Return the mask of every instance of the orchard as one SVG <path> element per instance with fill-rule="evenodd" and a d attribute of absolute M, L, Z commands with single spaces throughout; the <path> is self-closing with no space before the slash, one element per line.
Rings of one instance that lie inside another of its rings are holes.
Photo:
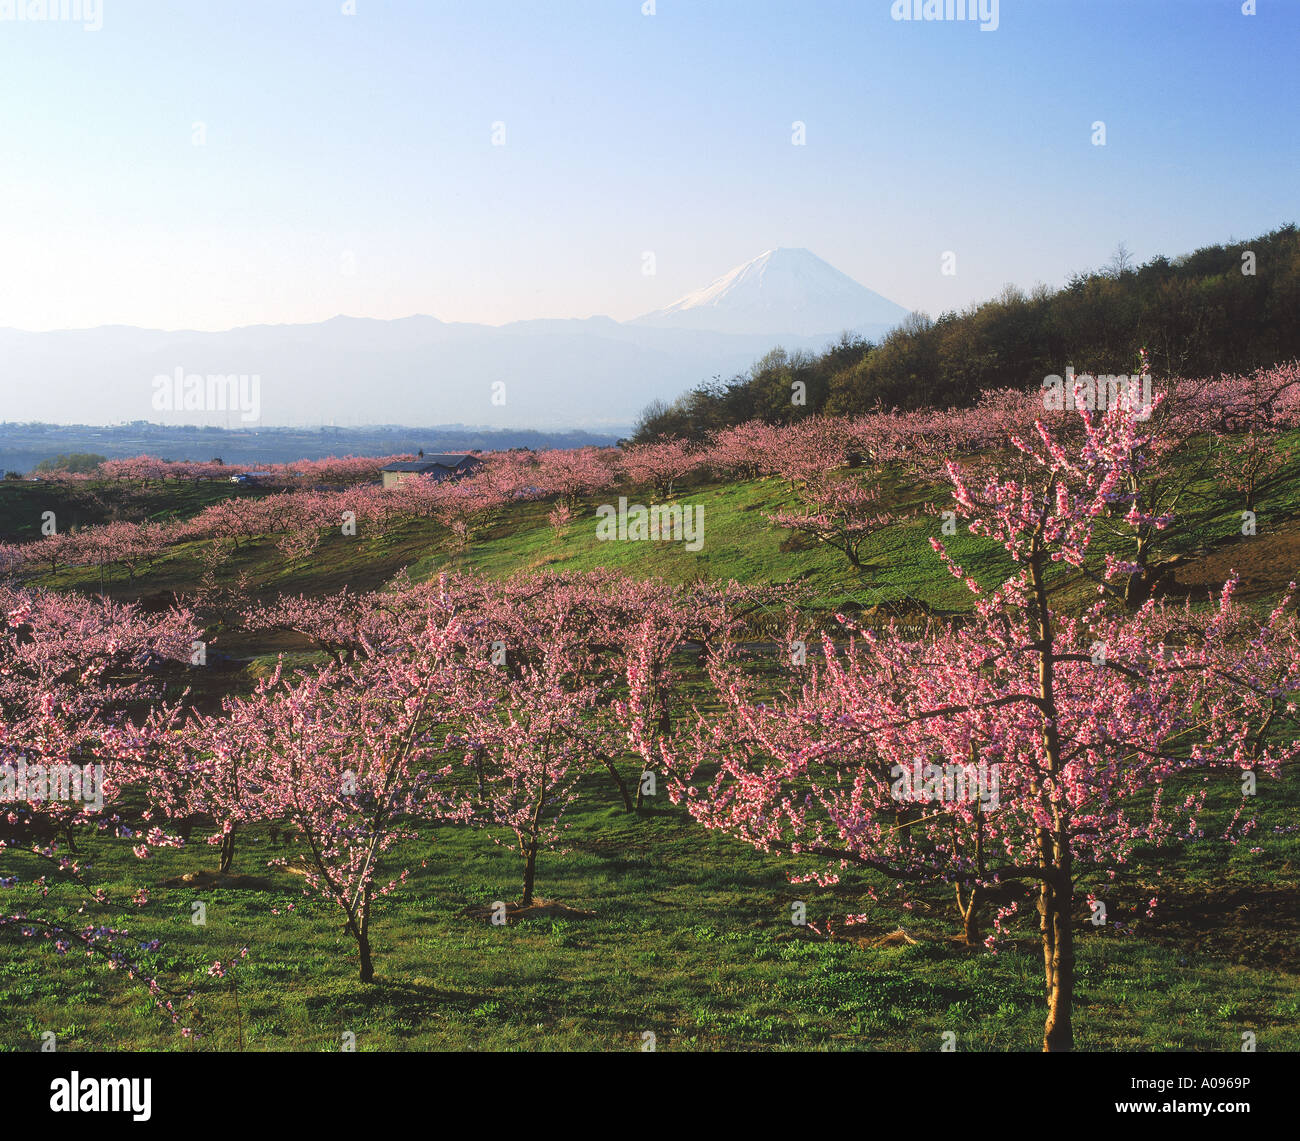
<path fill-rule="evenodd" d="M 320 935 L 347 969 L 351 992 L 402 990 L 414 955 L 552 925 L 546 971 L 558 970 L 597 919 L 653 904 L 657 920 L 621 930 L 644 966 L 672 958 L 671 913 L 717 914 L 760 929 L 751 959 L 834 963 L 846 987 L 888 996 L 894 976 L 872 956 L 921 953 L 916 916 L 929 915 L 927 958 L 1001 1009 L 1019 1010 L 1004 962 L 1036 960 L 1032 1005 L 1041 1033 L 1000 1040 L 1006 1049 L 1104 1048 L 1123 1031 L 1084 1032 L 1109 995 L 1080 964 L 1106 934 L 1105 959 L 1123 970 L 1124 931 L 1186 958 L 1183 927 L 1159 928 L 1162 879 L 1185 897 L 1204 870 L 1253 854 L 1284 876 L 1287 792 L 1299 751 L 1300 634 L 1292 582 L 1245 577 L 1223 559 L 1247 558 L 1257 520 L 1283 534 L 1295 486 L 1300 372 L 1293 364 L 1238 377 L 1160 382 L 1153 400 L 1047 401 L 1040 392 L 990 391 L 968 409 L 738 425 L 699 445 L 667 438 L 620 448 L 487 454 L 477 475 L 381 488 L 376 475 L 392 457 L 319 460 L 271 467 L 271 485 L 179 516 L 59 529 L 0 547 L 0 771 L 33 778 L 0 814 L 0 946 L 7 957 L 50 953 L 116 995 L 133 989 L 193 1049 L 217 1033 L 226 968 L 201 973 L 167 946 L 181 920 L 151 896 L 180 889 L 150 877 L 158 864 L 244 898 L 230 945 L 194 947 L 256 979 L 261 942 Z M 596 509 L 631 493 L 655 504 L 709 500 L 703 557 L 654 544 L 597 544 Z M 107 460 L 95 478 L 160 498 L 182 482 L 225 480 L 223 465 Z M 840 998 L 810 1003 L 820 1040 L 852 1046 L 898 999 L 851 1008 Z M 620 1026 L 695 1008 L 657 994 L 652 973 L 601 993 L 631 1007 Z M 741 566 L 751 547 L 775 553 L 768 577 L 708 575 L 700 566 Z M 749 1041 L 740 1023 L 696 1012 L 697 1033 Z M 570 869 L 598 862 L 599 914 Z M 519 986 L 500 964 L 484 1019 Z M 293 965 L 294 986 L 311 992 L 320 956 Z M 73 770 L 98 784 L 95 799 L 66 795 Z M 885 589 L 902 567 L 930 594 Z M 1226 570 L 1179 585 L 1199 556 Z M 493 869 L 491 894 L 464 890 Z M 923 788 L 923 770 L 960 778 Z M 1278 844 L 1260 847 L 1262 811 Z M 797 1018 L 778 1040 L 800 1044 Z"/>

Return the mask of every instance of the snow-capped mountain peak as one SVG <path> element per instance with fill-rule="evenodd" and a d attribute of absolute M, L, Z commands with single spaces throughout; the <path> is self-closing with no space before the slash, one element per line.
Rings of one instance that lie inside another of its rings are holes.
<path fill-rule="evenodd" d="M 905 319 L 908 311 L 853 280 L 805 248 L 778 248 L 766 251 L 667 307 L 637 318 L 632 324 L 734 333 L 812 336 L 833 335 L 847 329 L 879 333 Z"/>

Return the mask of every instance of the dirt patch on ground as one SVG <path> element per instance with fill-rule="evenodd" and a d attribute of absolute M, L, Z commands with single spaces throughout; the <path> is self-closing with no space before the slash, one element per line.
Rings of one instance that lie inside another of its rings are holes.
<path fill-rule="evenodd" d="M 901 927 L 892 932 L 867 941 L 868 945 L 874 948 L 880 948 L 901 946 L 918 945 L 921 941 Z"/>
<path fill-rule="evenodd" d="M 1158 942 L 1240 964 L 1266 965 L 1300 973 L 1300 888 L 1288 885 L 1275 887 L 1258 885 L 1217 889 L 1205 886 L 1185 895 L 1162 892 L 1155 920 L 1144 925 L 1143 934 Z"/>
<path fill-rule="evenodd" d="M 215 649 L 234 658 L 247 658 L 275 653 L 300 653 L 317 652 L 321 649 L 311 638 L 296 631 L 274 629 L 250 631 L 235 630 L 225 631 L 210 641 L 209 650 Z"/>
<path fill-rule="evenodd" d="M 263 891 L 277 891 L 276 885 L 264 877 L 239 874 L 225 874 L 208 871 L 189 872 L 163 881 L 158 886 L 200 889 L 225 889 Z"/>
<path fill-rule="evenodd" d="M 1240 576 L 1236 596 L 1244 601 L 1274 596 L 1284 589 L 1290 581 L 1300 580 L 1300 527 L 1285 531 L 1240 538 L 1219 547 L 1200 558 L 1182 563 L 1175 571 L 1176 581 L 1162 592 L 1171 597 L 1191 597 L 1194 601 L 1206 599 L 1210 594 L 1217 594 L 1234 569 Z"/>
<path fill-rule="evenodd" d="M 583 919 L 595 917 L 596 911 L 574 908 L 554 900 L 538 899 L 526 907 L 514 902 L 504 903 L 504 914 L 507 921 L 511 923 L 530 918 Z M 503 913 L 501 909 L 493 905 L 473 905 L 460 912 L 461 916 L 492 922 L 493 918 Z"/>
<path fill-rule="evenodd" d="M 866 931 L 862 925 L 849 925 L 841 928 L 832 925 L 828 932 L 812 923 L 778 932 L 774 937 L 777 942 L 794 941 L 807 941 L 851 944 L 863 949 L 879 949 L 926 944 L 942 944 L 956 951 L 977 949 L 967 944 L 962 934 L 936 935 L 899 927 L 886 933 Z"/>

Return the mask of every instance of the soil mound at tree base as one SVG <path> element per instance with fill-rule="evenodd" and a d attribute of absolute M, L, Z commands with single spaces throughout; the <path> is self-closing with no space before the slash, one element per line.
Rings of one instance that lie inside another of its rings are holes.
<path fill-rule="evenodd" d="M 527 908 L 516 902 L 505 902 L 504 907 L 506 919 L 511 922 L 531 918 L 576 919 L 591 918 L 596 915 L 595 911 L 574 908 L 554 900 L 535 899 Z M 490 921 L 501 912 L 495 905 L 473 905 L 461 911 L 460 916 Z"/>
<path fill-rule="evenodd" d="M 159 887 L 181 887 L 201 889 L 226 889 L 264 891 L 277 891 L 276 885 L 264 877 L 239 874 L 226 874 L 208 871 L 199 871 L 186 873 L 160 882 Z"/>

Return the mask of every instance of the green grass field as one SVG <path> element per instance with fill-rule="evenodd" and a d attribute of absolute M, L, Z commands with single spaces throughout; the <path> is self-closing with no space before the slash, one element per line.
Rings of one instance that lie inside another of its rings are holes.
<path fill-rule="evenodd" d="M 150 902 L 112 920 L 163 946 L 142 961 L 161 978 L 197 994 L 184 1021 L 202 1029 L 199 1041 L 181 1039 L 142 991 L 103 966 L 57 955 L 47 943 L 0 935 L 0 1042 L 8 1049 L 34 1049 L 47 1029 L 57 1033 L 60 1049 L 238 1049 L 263 1049 L 338 1050 L 345 1031 L 356 1035 L 357 1049 L 639 1049 L 648 1030 L 660 1049 L 816 1049 L 934 1050 L 950 1030 L 962 1049 L 1034 1050 L 1042 1039 L 1041 951 L 1033 923 L 1019 922 L 1011 946 L 992 956 L 952 941 L 959 927 L 950 899 L 942 892 L 872 907 L 861 894 L 866 884 L 889 887 L 873 875 L 851 876 L 831 890 L 791 885 L 782 874 L 790 865 L 699 829 L 669 805 L 634 816 L 613 808 L 608 785 L 592 779 L 573 817 L 568 853 L 542 857 L 540 894 L 593 915 L 529 919 L 502 927 L 460 914 L 469 906 L 518 897 L 519 860 L 483 833 L 445 828 L 410 854 L 411 878 L 381 905 L 374 924 L 377 979 L 370 987 L 357 983 L 355 947 L 332 908 L 304 898 L 292 872 L 271 870 L 274 891 L 161 888 L 158 881 L 216 864 L 214 848 L 167 851 L 141 863 L 117 842 L 91 845 L 97 876 L 117 899 L 148 887 Z M 1300 1038 L 1300 987 L 1295 832 L 1273 833 L 1296 819 L 1300 790 L 1294 781 L 1261 787 L 1261 854 L 1210 846 L 1174 857 L 1161 876 L 1140 872 L 1111 898 L 1111 917 L 1130 924 L 1152 889 L 1162 896 L 1156 920 L 1139 919 L 1135 935 L 1083 924 L 1079 944 L 1078 1047 L 1093 1050 L 1234 1050 L 1249 1030 L 1261 1049 L 1293 1049 Z M 266 875 L 266 859 L 293 853 L 260 830 L 239 836 L 235 871 Z M 866 908 L 870 922 L 825 942 L 791 923 L 791 905 L 802 899 L 813 924 Z M 246 945 L 250 951 L 233 980 L 206 976 L 213 959 L 228 960 Z M 1212 817 L 1227 820 L 1235 786 L 1219 788 Z M 901 927 L 916 944 L 870 946 Z M 194 901 L 206 906 L 206 926 L 191 922 Z"/>

